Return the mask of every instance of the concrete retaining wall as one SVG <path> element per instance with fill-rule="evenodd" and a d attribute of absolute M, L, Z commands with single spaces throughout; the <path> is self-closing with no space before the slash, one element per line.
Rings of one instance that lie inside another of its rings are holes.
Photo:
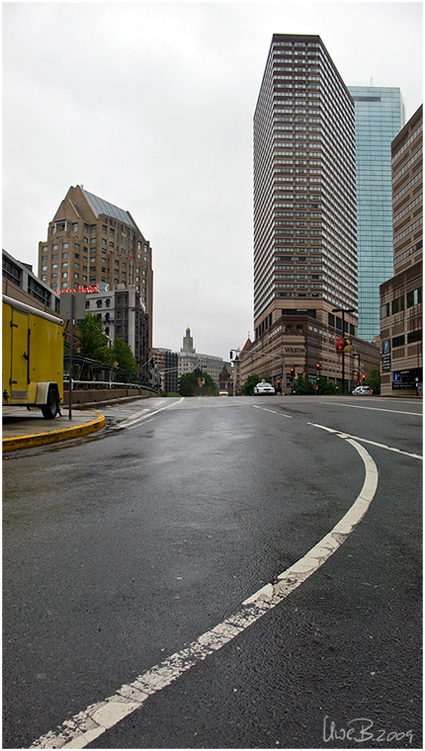
<path fill-rule="evenodd" d="M 79 390 L 77 389 L 72 392 L 72 407 L 84 406 L 95 403 L 100 402 L 114 401 L 119 399 L 123 399 L 131 397 L 138 398 L 146 398 L 157 395 L 148 389 L 140 388 L 120 388 L 118 389 L 95 389 Z M 68 391 L 64 391 L 63 400 L 61 407 L 64 409 L 68 406 L 69 400 Z"/>

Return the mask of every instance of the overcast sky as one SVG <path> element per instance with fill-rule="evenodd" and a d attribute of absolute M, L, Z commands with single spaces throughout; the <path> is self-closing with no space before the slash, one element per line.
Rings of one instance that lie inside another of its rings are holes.
<path fill-rule="evenodd" d="M 32 264 L 37 274 L 38 241 L 47 239 L 47 227 L 71 185 L 81 184 L 89 191 L 130 212 L 153 249 L 154 287 L 153 345 L 179 351 L 187 325 L 191 327 L 197 352 L 228 358 L 230 349 L 242 347 L 253 327 L 252 282 L 252 120 L 273 33 L 320 34 L 346 85 L 400 86 L 408 120 L 423 102 L 422 61 L 422 3 L 304 2 L 229 2 L 3 3 L 3 247 L 18 260 Z"/>

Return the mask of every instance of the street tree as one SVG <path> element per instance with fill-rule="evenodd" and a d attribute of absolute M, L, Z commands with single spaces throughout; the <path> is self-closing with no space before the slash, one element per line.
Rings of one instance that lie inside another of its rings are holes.
<path fill-rule="evenodd" d="M 324 377 L 319 377 L 316 382 L 317 390 L 318 395 L 325 395 L 336 394 L 337 392 L 335 384 L 331 381 Z"/>
<path fill-rule="evenodd" d="M 372 367 L 369 371 L 367 375 L 365 380 L 365 384 L 369 386 L 373 391 L 373 393 L 380 393 L 380 374 L 377 369 Z"/>
<path fill-rule="evenodd" d="M 209 374 L 198 369 L 194 371 L 183 375 L 179 379 L 179 394 L 182 396 L 218 396 L 218 389 L 215 383 Z"/>
<path fill-rule="evenodd" d="M 309 379 L 301 375 L 297 375 L 299 376 L 294 380 L 294 384 L 293 389 L 297 395 L 306 395 L 314 393 L 313 384 Z"/>
<path fill-rule="evenodd" d="M 119 337 L 116 337 L 110 350 L 111 361 L 113 364 L 117 363 L 120 368 L 136 375 L 137 375 L 137 364 L 136 359 L 129 345 Z"/>
<path fill-rule="evenodd" d="M 80 343 L 80 354 L 85 357 L 93 359 L 105 364 L 110 364 L 111 360 L 108 345 L 108 338 L 104 332 L 101 319 L 95 314 L 88 312 L 83 320 L 80 321 L 78 325 Z"/>

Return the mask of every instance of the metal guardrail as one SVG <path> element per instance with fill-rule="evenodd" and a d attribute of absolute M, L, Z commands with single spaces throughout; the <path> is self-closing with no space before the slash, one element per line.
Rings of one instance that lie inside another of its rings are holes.
<path fill-rule="evenodd" d="M 81 389 L 103 389 L 126 388 L 149 389 L 154 390 L 149 386 L 138 383 L 121 382 L 111 381 L 102 381 L 92 380 L 88 381 L 72 379 L 72 390 Z M 69 379 L 64 379 L 64 389 L 68 391 Z"/>

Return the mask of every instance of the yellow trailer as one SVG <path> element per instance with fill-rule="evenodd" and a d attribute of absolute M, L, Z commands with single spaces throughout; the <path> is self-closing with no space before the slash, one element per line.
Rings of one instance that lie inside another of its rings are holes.
<path fill-rule="evenodd" d="M 40 407 L 45 419 L 52 419 L 60 412 L 59 405 L 63 398 L 63 356 L 64 352 L 63 333 L 63 321 L 54 315 L 40 310 L 18 300 L 3 295 L 2 327 L 3 373 L 3 406 L 33 406 Z"/>

